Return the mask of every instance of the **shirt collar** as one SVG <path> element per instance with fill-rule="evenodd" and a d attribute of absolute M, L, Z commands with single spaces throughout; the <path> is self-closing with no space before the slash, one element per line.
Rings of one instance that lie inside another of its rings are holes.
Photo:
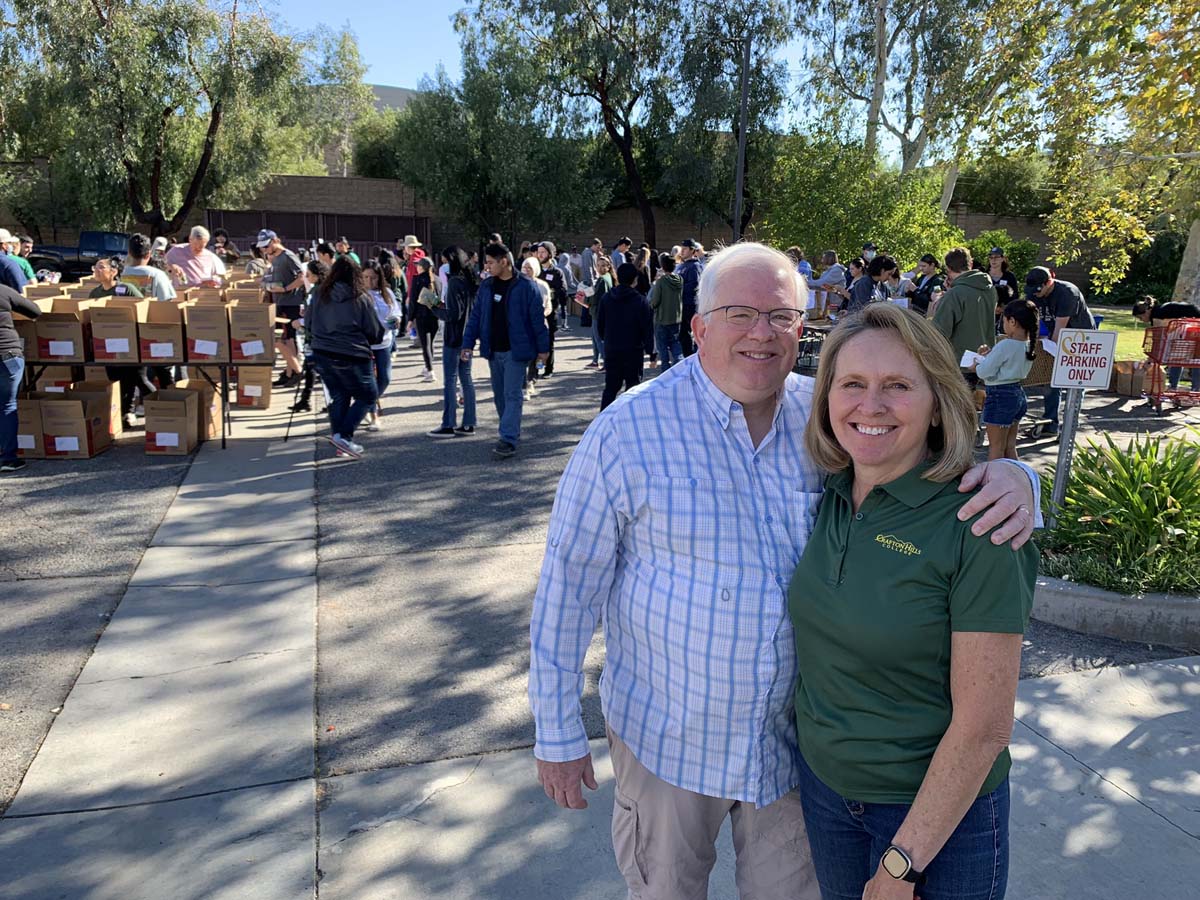
<path fill-rule="evenodd" d="M 918 508 L 942 492 L 947 484 L 926 479 L 921 476 L 933 465 L 932 461 L 925 460 L 895 480 L 878 486 L 896 500 L 911 508 Z M 852 499 L 853 472 L 852 466 L 831 475 L 826 485 L 827 489 L 834 491 L 848 500 Z"/>
<path fill-rule="evenodd" d="M 723 430 L 728 428 L 735 406 L 740 412 L 741 404 L 731 398 L 715 385 L 704 370 L 698 353 L 684 359 L 684 364 L 690 366 L 691 376 L 704 403 L 718 420 Z M 790 375 L 776 397 L 776 407 L 772 422 L 776 425 L 783 407 L 782 399 L 785 391 L 799 389 L 797 380 Z"/>

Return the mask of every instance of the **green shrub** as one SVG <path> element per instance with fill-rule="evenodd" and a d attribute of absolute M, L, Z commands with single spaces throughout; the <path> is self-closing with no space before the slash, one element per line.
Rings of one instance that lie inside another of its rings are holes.
<path fill-rule="evenodd" d="M 955 186 L 954 200 L 964 204 L 973 211 L 1012 216 L 1038 217 L 1052 210 L 1053 189 L 1049 183 L 1049 164 L 1046 156 L 1038 153 L 1022 153 L 1009 156 L 989 153 L 966 164 Z"/>
<path fill-rule="evenodd" d="M 1041 537 L 1044 574 L 1067 577 L 1121 593 L 1134 594 L 1148 591 L 1197 593 L 1200 589 L 1200 445 L 1192 441 L 1163 437 L 1137 436 L 1123 449 L 1106 434 L 1103 443 L 1086 445 L 1077 449 L 1063 506 L 1055 528 Z M 1048 507 L 1049 489 L 1042 493 Z"/>
<path fill-rule="evenodd" d="M 1130 305 L 1148 294 L 1164 301 L 1169 300 L 1173 293 L 1187 241 L 1187 233 L 1169 228 L 1156 234 L 1151 244 L 1142 250 L 1134 257 L 1124 278 L 1103 296 L 1103 303 L 1110 305 Z"/>
<path fill-rule="evenodd" d="M 998 247 L 1005 251 L 1011 270 L 1022 283 L 1030 268 L 1036 265 L 1042 251 L 1036 242 L 1026 239 L 1014 239 L 1003 229 L 995 229 L 983 232 L 965 243 L 970 250 L 977 268 L 986 271 L 988 264 L 988 255 L 993 247 Z"/>

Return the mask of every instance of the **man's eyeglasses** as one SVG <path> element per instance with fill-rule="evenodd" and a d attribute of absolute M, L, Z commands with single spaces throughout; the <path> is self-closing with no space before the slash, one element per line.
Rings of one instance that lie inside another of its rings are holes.
<path fill-rule="evenodd" d="M 780 332 L 789 332 L 797 327 L 803 315 L 803 311 L 792 308 L 778 308 L 767 311 L 761 311 L 754 307 L 743 305 L 727 305 L 709 311 L 708 315 L 724 313 L 725 321 L 736 329 L 747 331 L 753 328 L 760 316 L 765 316 L 773 329 Z"/>

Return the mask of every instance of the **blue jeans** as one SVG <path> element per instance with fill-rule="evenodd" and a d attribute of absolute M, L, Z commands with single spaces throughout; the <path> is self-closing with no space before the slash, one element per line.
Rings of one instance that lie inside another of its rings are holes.
<path fill-rule="evenodd" d="M 593 354 L 592 361 L 593 364 L 598 364 L 602 361 L 603 353 L 603 343 L 599 335 L 598 328 L 598 315 L 593 315 L 592 319 L 591 332 L 592 350 Z"/>
<path fill-rule="evenodd" d="M 455 428 L 457 416 L 457 400 L 456 383 L 461 381 L 463 398 L 463 410 L 462 427 L 474 427 L 476 423 L 476 398 L 470 361 L 463 361 L 460 356 L 462 347 L 448 347 L 443 344 L 442 351 L 443 380 L 444 386 L 442 428 Z"/>
<path fill-rule="evenodd" d="M 816 873 L 823 900 L 861 900 L 866 883 L 876 873 L 880 861 L 911 807 L 903 804 L 866 803 L 844 798 L 825 785 L 801 758 L 799 790 Z M 915 892 L 924 900 L 1002 900 L 1006 892 L 1009 856 L 1009 785 L 1007 777 L 994 791 L 976 799 L 937 856 L 925 869 L 926 883 Z"/>
<path fill-rule="evenodd" d="M 519 439 L 523 400 L 522 390 L 528 362 L 513 360 L 511 351 L 505 352 L 494 352 L 489 360 L 494 402 L 499 416 L 499 431 L 500 439 L 516 446 Z"/>
<path fill-rule="evenodd" d="M 674 364 L 680 362 L 683 357 L 682 347 L 679 339 L 680 323 L 669 325 L 659 325 L 655 327 L 655 341 L 661 370 L 666 371 Z"/>
<path fill-rule="evenodd" d="M 1179 366 L 1167 367 L 1169 390 L 1177 390 L 1182 375 L 1183 367 Z M 1200 368 L 1190 367 L 1189 372 L 1192 391 L 1200 391 Z"/>
<path fill-rule="evenodd" d="M 17 443 L 18 418 L 17 413 L 17 395 L 22 381 L 24 370 L 24 359 L 20 356 L 16 356 L 0 362 L 0 464 L 18 460 Z"/>
<path fill-rule="evenodd" d="M 1062 389 L 1048 387 L 1044 389 L 1044 418 L 1049 420 L 1052 423 L 1049 429 L 1052 432 L 1058 430 L 1059 410 L 1062 394 Z"/>
<path fill-rule="evenodd" d="M 391 380 L 392 361 L 391 357 L 392 347 L 388 347 L 373 350 L 375 379 L 378 398 L 381 399 Z"/>
<path fill-rule="evenodd" d="M 373 361 L 366 359 L 357 360 L 337 359 L 314 353 L 313 362 L 331 398 L 328 409 L 332 433 L 350 440 L 361 421 L 378 400 L 378 390 L 376 384 Z"/>

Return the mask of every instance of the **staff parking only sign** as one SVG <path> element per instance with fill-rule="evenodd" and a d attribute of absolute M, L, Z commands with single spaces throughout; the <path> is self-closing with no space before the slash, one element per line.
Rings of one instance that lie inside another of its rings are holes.
<path fill-rule="evenodd" d="M 1114 361 L 1117 332 L 1109 331 L 1065 329 L 1060 332 L 1051 384 L 1055 388 L 1107 389 L 1110 385 Z"/>

